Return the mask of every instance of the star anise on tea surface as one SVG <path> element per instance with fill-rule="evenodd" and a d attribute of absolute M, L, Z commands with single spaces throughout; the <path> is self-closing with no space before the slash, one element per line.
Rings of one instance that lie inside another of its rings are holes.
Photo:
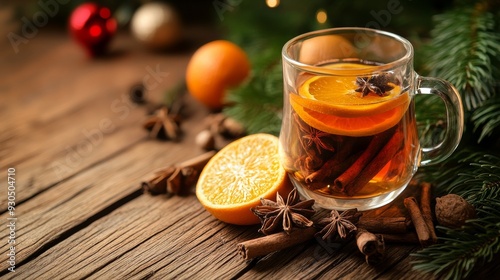
<path fill-rule="evenodd" d="M 356 77 L 356 84 L 358 87 L 354 90 L 361 93 L 363 97 L 367 95 L 371 92 L 376 94 L 381 97 L 387 95 L 386 93 L 395 87 L 388 83 L 397 83 L 396 79 L 394 78 L 392 74 L 384 73 L 386 74 L 375 75 L 368 77 Z"/>
<path fill-rule="evenodd" d="M 177 140 L 180 135 L 180 131 L 179 122 L 177 116 L 169 114 L 169 111 L 167 107 L 162 107 L 157 110 L 154 113 L 150 118 L 146 120 L 143 126 L 146 129 L 150 131 L 150 137 L 166 140 L 170 139 L 173 140 Z"/>
<path fill-rule="evenodd" d="M 349 235 L 357 230 L 356 224 L 359 220 L 361 213 L 358 212 L 356 208 L 346 210 L 340 213 L 336 210 L 332 210 L 329 217 L 324 218 L 319 221 L 318 224 L 323 227 L 317 234 L 317 236 L 321 236 L 323 240 L 331 239 L 332 240 L 336 238 L 337 236 L 343 239 L 347 238 Z"/>
<path fill-rule="evenodd" d="M 262 225 L 258 232 L 268 235 L 283 230 L 287 233 L 291 232 L 293 226 L 300 227 L 309 227 L 313 225 L 313 222 L 309 218 L 316 212 L 312 208 L 315 202 L 313 199 L 301 201 L 298 193 L 295 189 L 289 193 L 286 202 L 277 192 L 276 202 L 267 199 L 261 198 L 261 205 L 251 209 L 254 214 L 258 216 L 261 221 Z"/>

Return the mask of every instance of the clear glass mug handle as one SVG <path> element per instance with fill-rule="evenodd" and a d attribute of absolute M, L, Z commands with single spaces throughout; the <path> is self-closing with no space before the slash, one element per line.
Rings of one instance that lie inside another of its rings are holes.
<path fill-rule="evenodd" d="M 427 77 L 421 77 L 417 75 L 417 94 L 433 94 L 439 96 L 445 104 L 446 112 L 447 125 L 444 138 L 440 143 L 432 147 L 421 147 L 421 157 L 420 166 L 424 166 L 434 164 L 441 162 L 451 155 L 459 144 L 462 136 L 464 125 L 464 115 L 462 102 L 458 91 L 448 82 L 442 79 Z"/>

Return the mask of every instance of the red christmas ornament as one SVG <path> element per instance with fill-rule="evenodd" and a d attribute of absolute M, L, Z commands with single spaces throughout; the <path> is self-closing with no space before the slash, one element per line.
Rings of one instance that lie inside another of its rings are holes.
<path fill-rule="evenodd" d="M 69 22 L 69 29 L 75 40 L 84 47 L 84 48 L 91 57 L 102 55 L 106 50 L 107 46 L 116 32 L 117 26 L 116 20 L 111 15 L 110 9 L 93 3 L 84 3 L 76 8 L 71 14 Z"/>

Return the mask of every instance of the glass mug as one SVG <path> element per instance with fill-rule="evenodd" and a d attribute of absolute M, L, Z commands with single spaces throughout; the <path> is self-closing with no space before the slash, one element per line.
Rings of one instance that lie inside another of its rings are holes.
<path fill-rule="evenodd" d="M 334 28 L 307 33 L 294 38 L 285 44 L 282 51 L 284 88 L 284 102 L 282 124 L 280 135 L 280 158 L 294 185 L 303 197 L 314 200 L 321 208 L 342 210 L 357 208 L 361 211 L 380 207 L 391 202 L 405 189 L 418 167 L 439 162 L 448 157 L 458 147 L 463 131 L 463 109 L 460 96 L 452 85 L 443 80 L 418 76 L 413 69 L 413 47 L 409 41 L 397 35 L 382 31 L 363 28 Z M 444 139 L 438 145 L 431 147 L 421 147 L 417 131 L 414 98 L 415 94 L 436 94 L 443 100 L 446 108 L 447 127 Z"/>

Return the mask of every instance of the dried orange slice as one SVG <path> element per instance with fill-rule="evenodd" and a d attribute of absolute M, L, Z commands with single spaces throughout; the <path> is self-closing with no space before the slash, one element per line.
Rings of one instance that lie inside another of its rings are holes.
<path fill-rule="evenodd" d="M 401 93 L 401 88 L 395 84 L 393 89 L 384 96 L 380 96 L 372 94 L 362 97 L 360 93 L 356 91 L 355 77 L 335 77 L 315 76 L 305 81 L 299 88 L 299 95 L 294 94 L 290 94 L 290 101 L 291 105 L 304 122 L 317 129 L 333 134 L 349 136 L 365 136 L 374 135 L 383 131 L 393 126 L 399 122 L 406 111 L 410 100 L 409 96 L 407 92 Z"/>
<path fill-rule="evenodd" d="M 260 198 L 275 199 L 278 191 L 282 197 L 288 195 L 292 188 L 291 184 L 279 160 L 278 147 L 278 137 L 268 134 L 254 134 L 239 139 L 231 143 L 218 152 L 207 164 L 200 175 L 196 188 L 196 194 L 198 199 L 208 212 L 222 221 L 233 224 L 244 225 L 258 224 L 260 219 L 251 212 L 250 208 L 260 205 Z"/>

